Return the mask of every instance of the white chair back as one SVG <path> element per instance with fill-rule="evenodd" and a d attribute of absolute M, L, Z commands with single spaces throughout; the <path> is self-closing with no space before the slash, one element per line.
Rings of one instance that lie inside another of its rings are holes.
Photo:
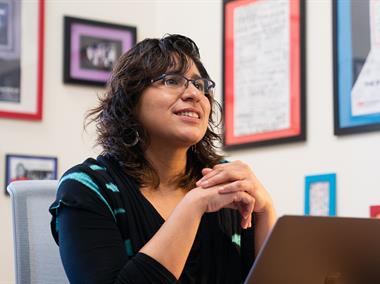
<path fill-rule="evenodd" d="M 9 184 L 7 189 L 11 197 L 12 207 L 14 248 L 15 270 L 16 284 L 33 284 L 68 283 L 59 254 L 59 249 L 52 236 L 50 230 L 50 224 L 51 216 L 48 210 L 50 204 L 54 201 L 58 183 L 56 180 L 30 180 L 26 181 L 16 181 Z"/>

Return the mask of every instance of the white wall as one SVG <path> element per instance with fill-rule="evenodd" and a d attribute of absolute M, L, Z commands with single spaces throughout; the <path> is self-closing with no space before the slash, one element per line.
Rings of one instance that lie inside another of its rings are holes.
<path fill-rule="evenodd" d="M 194 1 L 186 0 L 177 1 L 161 0 L 150 1 L 94 0 L 46 0 L 45 43 L 44 100 L 43 122 L 36 122 L 4 119 L 0 118 L 0 185 L 4 183 L 5 153 L 48 155 L 58 156 L 59 162 L 59 174 L 72 165 L 81 161 L 89 155 L 96 156 L 97 150 L 92 148 L 94 138 L 93 133 L 85 134 L 82 130 L 82 122 L 85 111 L 96 104 L 96 94 L 103 91 L 98 88 L 62 85 L 63 15 L 68 15 L 138 26 L 138 40 L 148 37 L 160 37 L 166 33 L 180 33 L 190 36 L 199 45 L 204 62 L 211 76 L 215 79 L 217 86 L 221 86 L 222 1 L 218 0 Z M 339 216 L 368 216 L 368 205 L 373 204 L 380 204 L 380 177 L 379 173 L 380 155 L 380 132 L 336 138 L 333 134 L 332 98 L 333 94 L 332 67 L 332 39 L 331 4 L 329 0 L 308 0 L 307 5 L 307 116 L 307 142 L 229 152 L 230 159 L 240 159 L 250 164 L 257 175 L 272 194 L 279 214 L 303 214 L 304 175 L 332 172 L 337 172 L 337 210 Z M 0 245 L 0 283 L 13 283 L 13 255 L 9 198 L 0 194 L 0 218 L 1 222 Z"/>

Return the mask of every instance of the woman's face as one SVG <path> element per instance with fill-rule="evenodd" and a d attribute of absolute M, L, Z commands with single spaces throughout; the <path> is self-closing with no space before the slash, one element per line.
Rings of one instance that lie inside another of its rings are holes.
<path fill-rule="evenodd" d="M 145 129 L 149 135 L 151 144 L 164 145 L 168 145 L 178 147 L 188 147 L 200 141 L 205 134 L 207 129 L 211 106 L 209 99 L 190 82 L 185 90 L 172 89 L 163 84 L 163 80 L 159 80 L 148 87 L 142 94 L 137 108 L 139 121 Z M 196 79 L 201 77 L 199 72 L 194 63 L 184 75 L 187 79 Z"/>

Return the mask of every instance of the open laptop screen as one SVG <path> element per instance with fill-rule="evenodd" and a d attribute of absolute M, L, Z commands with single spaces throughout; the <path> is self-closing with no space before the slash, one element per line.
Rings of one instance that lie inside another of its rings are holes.
<path fill-rule="evenodd" d="M 380 219 L 358 218 L 299 216 L 284 216 L 279 218 L 258 256 L 246 279 L 245 284 L 368 284 L 380 284 Z"/>

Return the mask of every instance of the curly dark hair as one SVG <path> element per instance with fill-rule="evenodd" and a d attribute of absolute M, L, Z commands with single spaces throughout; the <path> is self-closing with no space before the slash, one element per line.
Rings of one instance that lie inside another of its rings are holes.
<path fill-rule="evenodd" d="M 151 80 L 168 71 L 183 74 L 189 69 L 193 62 L 199 71 L 201 76 L 205 78 L 210 78 L 201 61 L 198 47 L 190 38 L 180 35 L 167 35 L 160 39 L 145 39 L 139 43 L 119 58 L 113 70 L 104 95 L 99 98 L 100 104 L 88 112 L 86 116 L 87 124 L 95 122 L 98 135 L 96 144 L 102 146 L 103 150 L 102 154 L 109 154 L 117 160 L 128 175 L 137 180 L 140 184 L 158 187 L 160 182 L 157 172 L 148 161 L 144 154 L 149 144 L 149 136 L 137 119 L 137 106 L 142 93 L 151 84 Z M 212 167 L 219 162 L 223 157 L 217 153 L 217 142 L 221 142 L 221 137 L 214 131 L 214 127 L 220 125 L 215 123 L 215 107 L 220 111 L 220 106 L 211 95 L 207 95 L 211 105 L 211 112 L 207 130 L 203 138 L 188 150 L 185 173 L 177 178 L 178 186 L 187 189 L 193 188 L 196 181 L 202 176 L 201 171 L 203 167 Z M 139 142 L 133 146 L 133 142 L 136 138 L 136 130 L 139 137 Z"/>

